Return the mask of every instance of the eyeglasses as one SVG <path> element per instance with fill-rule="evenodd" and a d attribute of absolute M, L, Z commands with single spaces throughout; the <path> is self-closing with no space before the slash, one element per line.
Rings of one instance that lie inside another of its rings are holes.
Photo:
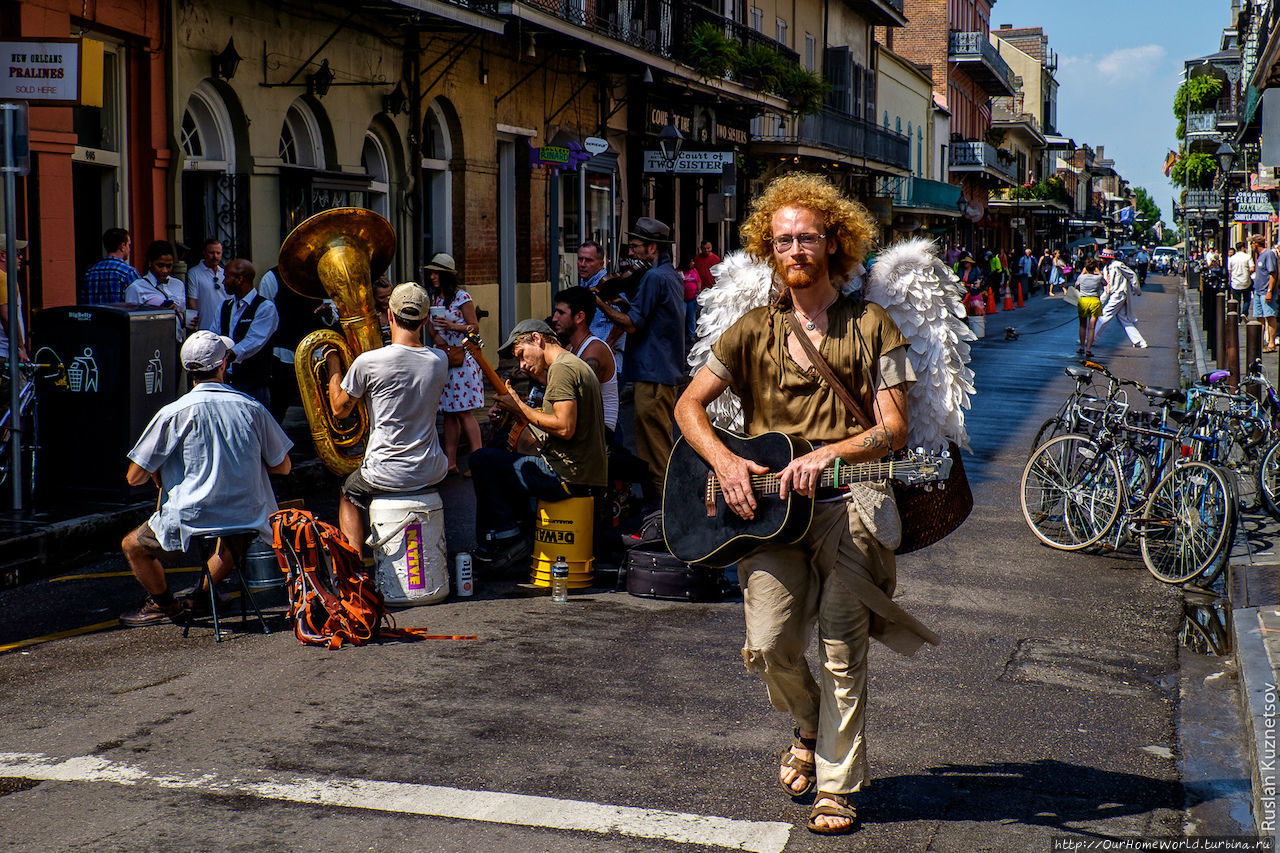
<path fill-rule="evenodd" d="M 775 251 L 784 252 L 790 249 L 797 241 L 802 248 L 811 249 L 817 245 L 819 241 L 826 238 L 827 234 L 811 233 L 803 233 L 798 235 L 781 235 L 773 237 L 770 241 Z"/>

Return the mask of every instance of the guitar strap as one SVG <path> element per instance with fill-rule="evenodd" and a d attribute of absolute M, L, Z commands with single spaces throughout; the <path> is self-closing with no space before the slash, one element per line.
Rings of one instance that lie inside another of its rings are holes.
<path fill-rule="evenodd" d="M 863 430 L 870 430 L 874 424 L 846 387 L 837 377 L 803 329 L 794 312 L 789 310 L 787 317 L 790 327 L 804 349 L 812 364 L 845 405 Z"/>

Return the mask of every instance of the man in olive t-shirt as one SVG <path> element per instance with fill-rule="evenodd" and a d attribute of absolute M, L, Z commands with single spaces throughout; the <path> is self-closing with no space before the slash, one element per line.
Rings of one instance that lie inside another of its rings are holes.
<path fill-rule="evenodd" d="M 476 563 L 491 572 L 499 572 L 531 552 L 527 536 L 532 526 L 533 500 L 555 501 L 602 494 L 608 479 L 603 407 L 599 382 L 589 365 L 562 347 L 552 329 L 540 320 L 525 320 L 515 326 L 499 354 L 514 356 L 526 373 L 546 387 L 541 410 L 532 408 L 512 394 L 498 396 L 497 405 L 529 423 L 514 452 L 490 447 L 473 452 L 471 461 L 476 494 Z"/>

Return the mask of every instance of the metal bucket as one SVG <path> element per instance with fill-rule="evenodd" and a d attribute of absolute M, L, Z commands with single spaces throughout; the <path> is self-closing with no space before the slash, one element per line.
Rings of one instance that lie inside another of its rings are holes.
<path fill-rule="evenodd" d="M 281 607 L 287 605 L 287 577 L 281 570 L 274 549 L 261 538 L 256 538 L 249 546 L 245 555 L 242 573 L 255 601 L 259 607 Z"/>

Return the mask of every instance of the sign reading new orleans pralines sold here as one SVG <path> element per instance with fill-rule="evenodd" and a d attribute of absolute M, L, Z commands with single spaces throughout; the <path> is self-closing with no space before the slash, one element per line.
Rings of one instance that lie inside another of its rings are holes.
<path fill-rule="evenodd" d="M 0 41 L 0 99 L 9 100 L 76 103 L 79 99 L 81 78 L 80 65 L 80 39 L 37 41 Z"/>

